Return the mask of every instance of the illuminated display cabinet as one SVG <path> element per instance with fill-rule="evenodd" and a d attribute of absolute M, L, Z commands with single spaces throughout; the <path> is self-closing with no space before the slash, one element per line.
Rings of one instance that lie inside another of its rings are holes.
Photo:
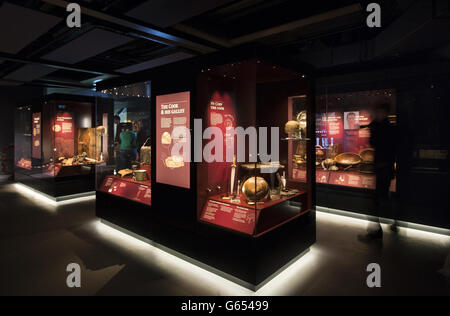
<path fill-rule="evenodd" d="M 99 143 L 104 163 L 97 166 L 97 186 L 99 201 L 103 198 L 124 200 L 131 203 L 135 203 L 139 206 L 151 206 L 151 123 L 150 98 L 150 85 L 147 81 L 142 83 L 104 90 L 105 98 L 97 98 L 110 100 L 111 102 L 99 102 L 96 110 L 98 121 L 101 125 L 97 127 L 100 137 Z"/>
<path fill-rule="evenodd" d="M 372 215 L 376 214 L 373 203 L 373 197 L 376 188 L 375 161 L 375 151 L 370 142 L 371 135 L 369 125 L 374 117 L 374 111 L 379 104 L 389 104 L 389 114 L 388 118 L 392 126 L 397 126 L 397 89 L 380 89 L 378 90 L 350 91 L 338 93 L 325 93 L 316 97 L 316 132 L 315 136 L 316 152 L 316 174 L 318 205 L 336 209 L 342 209 Z M 390 191 L 393 196 L 397 196 L 397 179 L 395 175 L 391 182 Z M 396 135 L 392 133 L 391 138 L 396 139 Z M 397 164 L 393 167 L 397 168 Z"/>
<path fill-rule="evenodd" d="M 87 97 L 62 95 L 54 95 L 48 96 L 32 105 L 24 106 L 16 108 L 15 127 L 15 180 L 45 194 L 56 200 L 63 199 L 73 196 L 95 191 L 95 166 L 102 163 L 102 156 L 97 145 L 99 138 L 95 125 L 95 99 Z"/>
<path fill-rule="evenodd" d="M 246 52 L 240 61 L 223 54 L 200 58 L 155 69 L 132 79 L 150 80 L 151 84 L 152 135 L 151 140 L 151 203 L 149 198 L 147 204 L 132 198 L 125 193 L 111 194 L 102 189 L 97 190 L 97 215 L 105 222 L 117 228 L 143 236 L 193 261 L 252 289 L 257 288 L 282 268 L 306 252 L 315 241 L 315 203 L 314 199 L 315 173 L 315 118 L 312 70 L 305 65 L 300 71 L 280 65 L 269 58 L 255 58 L 253 52 Z M 252 136 L 239 136 L 233 132 L 240 127 Z M 104 89 L 120 83 L 106 82 Z M 260 146 L 264 142 L 268 145 L 264 153 Z M 264 154 L 274 155 L 270 162 Z"/>

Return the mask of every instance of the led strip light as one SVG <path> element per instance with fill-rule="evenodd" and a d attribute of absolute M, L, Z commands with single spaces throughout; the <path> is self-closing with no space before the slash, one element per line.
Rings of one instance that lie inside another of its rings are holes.
<path fill-rule="evenodd" d="M 19 183 L 15 183 L 14 186 L 17 191 L 27 197 L 45 204 L 52 206 L 59 206 L 78 203 L 95 199 L 95 192 L 90 193 L 86 196 L 85 194 L 79 195 L 75 195 L 64 197 L 64 200 L 58 201 L 45 194 L 27 186 L 23 184 Z"/>

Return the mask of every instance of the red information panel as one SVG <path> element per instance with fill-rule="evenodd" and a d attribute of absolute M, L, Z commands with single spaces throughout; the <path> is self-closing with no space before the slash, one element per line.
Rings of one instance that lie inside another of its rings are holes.
<path fill-rule="evenodd" d="M 62 165 L 60 164 L 56 164 L 50 163 L 46 169 L 45 168 L 44 173 L 48 176 L 54 177 L 58 176 L 59 173 L 62 169 Z"/>
<path fill-rule="evenodd" d="M 330 172 L 322 170 L 317 170 L 316 173 L 316 181 L 317 183 L 328 184 L 329 182 L 330 176 Z"/>
<path fill-rule="evenodd" d="M 370 148 L 371 148 L 370 141 L 370 129 L 367 128 L 363 128 L 359 130 L 359 151 L 358 153 L 365 149 Z M 371 122 L 370 114 L 368 111 L 362 110 L 363 111 L 359 111 L 359 117 L 358 121 L 360 126 L 366 126 L 370 124 Z"/>
<path fill-rule="evenodd" d="M 338 112 L 331 112 L 327 113 L 316 114 L 316 145 L 319 145 L 325 148 L 327 147 L 341 144 L 344 136 L 344 126 L 343 122 L 342 113 Z"/>
<path fill-rule="evenodd" d="M 190 188 L 190 131 L 190 92 L 185 92 L 174 94 L 157 96 L 156 101 L 157 106 L 156 117 L 157 122 L 156 131 L 156 155 L 157 159 L 156 168 L 156 181 L 160 183 L 185 188 Z M 175 128 L 178 131 L 184 131 L 184 133 L 174 133 Z M 189 157 L 189 161 L 186 161 L 185 157 Z"/>
<path fill-rule="evenodd" d="M 345 186 L 375 190 L 376 188 L 376 175 L 365 175 L 357 173 L 349 172 L 332 172 L 321 170 L 316 170 L 316 182 L 318 183 Z M 391 181 L 390 192 L 396 192 L 396 179 Z"/>
<path fill-rule="evenodd" d="M 55 146 L 56 150 L 55 154 L 56 158 L 61 157 L 70 157 L 74 156 L 75 146 L 74 134 L 75 135 L 74 129 L 73 114 L 66 112 L 58 112 L 55 117 L 53 125 L 53 129 L 55 140 Z"/>
<path fill-rule="evenodd" d="M 105 179 L 101 187 L 100 186 L 100 191 L 110 193 L 110 194 L 128 199 L 145 204 L 151 206 L 151 188 L 150 186 L 122 179 L 117 178 L 110 176 Z"/>
<path fill-rule="evenodd" d="M 236 153 L 236 143 L 234 129 L 237 125 L 235 109 L 235 103 L 231 93 L 224 91 L 215 91 L 211 97 L 207 109 L 208 127 L 215 127 L 221 130 L 223 137 L 223 148 L 224 160 L 226 160 L 226 153 L 231 152 Z M 208 183 L 222 183 L 227 181 L 230 176 L 231 170 L 231 164 L 228 162 L 219 162 L 215 161 L 208 164 Z"/>
<path fill-rule="evenodd" d="M 32 145 L 32 158 L 36 159 L 40 159 L 42 158 L 41 131 L 41 113 L 33 113 L 32 118 L 32 127 L 33 129 L 32 134 L 33 132 L 32 140 L 33 144 Z"/>
<path fill-rule="evenodd" d="M 294 168 L 293 171 L 293 180 L 297 180 L 305 182 L 307 179 L 306 169 L 302 169 Z"/>
<path fill-rule="evenodd" d="M 355 173 L 345 172 L 332 172 L 330 175 L 329 184 L 336 185 L 347 186 L 359 188 L 372 189 L 376 188 L 376 175 L 363 175 Z"/>
<path fill-rule="evenodd" d="M 228 204 L 215 201 L 209 200 L 206 204 L 203 210 L 200 220 L 224 227 L 247 234 L 251 235 L 254 233 L 255 223 L 255 209 L 240 207 L 242 206 Z"/>

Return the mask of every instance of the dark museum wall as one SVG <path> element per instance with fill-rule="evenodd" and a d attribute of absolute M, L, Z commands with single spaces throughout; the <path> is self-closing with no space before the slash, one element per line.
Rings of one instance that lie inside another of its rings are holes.
<path fill-rule="evenodd" d="M 34 99 L 39 98 L 43 95 L 43 88 L 35 87 L 26 87 L 22 86 L 18 87 L 0 86 L 0 106 L 1 110 L 0 119 L 0 153 L 8 146 L 14 144 L 14 121 L 15 107 L 29 103 Z M 8 149 L 8 159 L 12 158 L 12 151 Z M 12 162 L 8 164 L 8 170 L 12 170 Z M 0 174 L 2 173 L 0 168 Z"/>

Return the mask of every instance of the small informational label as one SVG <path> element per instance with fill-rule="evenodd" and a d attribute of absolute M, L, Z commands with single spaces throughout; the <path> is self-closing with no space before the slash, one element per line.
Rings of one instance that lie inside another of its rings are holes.
<path fill-rule="evenodd" d="M 359 188 L 372 189 L 376 189 L 376 175 L 362 175 L 353 173 L 339 172 L 331 172 L 330 175 L 329 184 L 336 185 L 354 187 Z"/>
<path fill-rule="evenodd" d="M 125 180 L 119 179 L 111 176 L 106 178 L 102 184 L 99 190 L 110 194 L 128 199 L 145 204 L 151 206 L 151 187 L 147 185 L 144 185 Z"/>
<path fill-rule="evenodd" d="M 44 174 L 51 177 L 57 177 L 62 168 L 62 165 L 58 164 L 50 163 L 46 169 L 44 170 Z"/>
<path fill-rule="evenodd" d="M 306 169 L 302 169 L 294 168 L 293 171 L 293 180 L 297 180 L 299 181 L 306 182 L 307 178 L 307 173 Z"/>
<path fill-rule="evenodd" d="M 218 201 L 209 200 L 206 204 L 203 210 L 202 214 L 200 218 L 203 221 L 218 225 L 224 227 L 241 232 L 249 235 L 253 234 L 255 226 L 255 209 L 241 207 L 241 206 L 217 202 Z"/>
<path fill-rule="evenodd" d="M 330 175 L 330 172 L 322 170 L 317 170 L 316 173 L 316 181 L 317 183 L 328 184 Z"/>

